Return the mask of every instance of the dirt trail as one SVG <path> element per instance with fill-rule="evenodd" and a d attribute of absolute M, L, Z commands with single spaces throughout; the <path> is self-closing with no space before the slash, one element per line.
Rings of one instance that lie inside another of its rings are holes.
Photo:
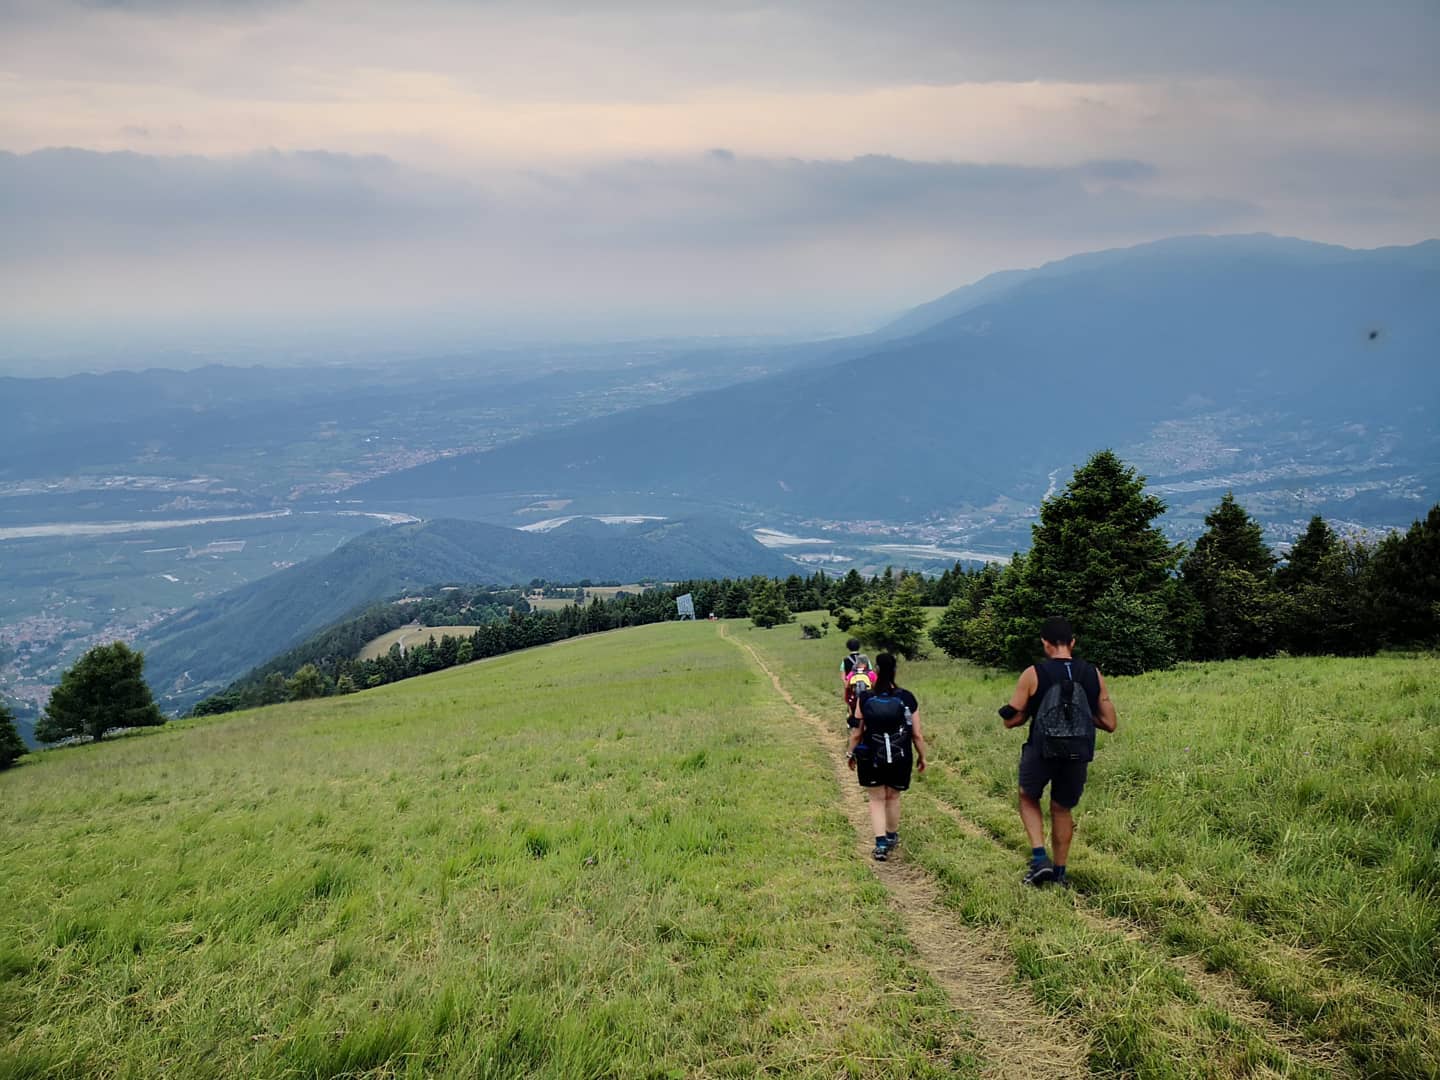
<path fill-rule="evenodd" d="M 1072 1026 L 1059 1022 L 1015 983 L 1010 954 L 1001 936 L 964 925 L 944 905 L 939 887 L 928 873 L 907 861 L 875 863 L 869 859 L 872 838 L 866 800 L 846 765 L 840 734 L 798 703 L 751 645 L 730 636 L 722 625 L 721 635 L 744 650 L 771 682 L 776 692 L 817 736 L 831 760 L 845 812 L 856 828 L 856 854 L 868 861 L 889 892 L 892 905 L 927 970 L 957 1008 L 973 1019 L 974 1033 L 990 1075 L 1006 1078 L 1043 1077 L 1049 1079 L 1089 1076 L 1085 1063 L 1087 1046 Z"/>
<path fill-rule="evenodd" d="M 1202 998 L 1245 1023 L 1264 1039 L 1313 1069 L 1339 1076 L 1354 1075 L 1345 1050 L 1332 1044 L 1313 1040 L 1276 1022 L 1264 1002 L 1226 973 L 1206 969 L 1198 957 L 1189 955 L 1168 955 L 1168 961 L 1180 969 Z M 1105 913 L 1077 893 L 1075 897 L 1077 914 L 1093 927 L 1120 935 L 1132 941 L 1151 943 L 1150 935 L 1140 925 Z M 963 815 L 956 807 L 937 797 L 932 802 L 965 834 L 1003 848 L 995 836 Z"/>
<path fill-rule="evenodd" d="M 1014 984 L 1008 951 L 1000 938 L 960 924 L 945 909 L 937 885 L 922 869 L 903 863 L 875 864 L 876 870 L 903 911 L 912 942 L 956 1006 L 975 1016 L 979 1035 L 994 1061 L 997 1075 L 1086 1075 L 1083 1045 L 1064 1045 L 1053 1018 Z M 1167 956 L 1205 1000 L 1251 1027 L 1259 1036 L 1313 1070 L 1337 1076 L 1354 1076 L 1353 1064 L 1344 1050 L 1334 1044 L 1312 1040 L 1274 1020 L 1266 1004 L 1227 973 L 1207 970 L 1197 956 Z M 742 647 L 770 680 L 779 696 L 820 736 L 828 749 L 848 814 L 858 831 L 857 849 L 868 858 L 872 838 L 865 799 L 847 769 L 836 732 L 800 704 L 750 644 L 730 637 L 722 626 L 721 635 Z M 1106 914 L 1077 894 L 1076 912 L 1091 925 L 1141 942 L 1150 938 L 1140 925 Z M 995 836 L 938 796 L 931 800 L 965 834 L 1003 848 Z M 1018 1045 L 1002 1040 L 991 1043 L 990 1031 L 1006 1032 Z M 1038 1056 L 1050 1063 L 1045 1069 L 1025 1065 Z"/>

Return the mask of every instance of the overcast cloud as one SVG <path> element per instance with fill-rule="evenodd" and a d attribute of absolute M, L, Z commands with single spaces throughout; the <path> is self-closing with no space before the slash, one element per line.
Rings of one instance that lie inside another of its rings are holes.
<path fill-rule="evenodd" d="M 541 336 L 598 326 L 608 332 L 801 332 L 854 328 L 994 270 L 1181 232 L 1272 231 L 1366 247 L 1440 235 L 1440 5 L 1415 4 L 921 3 L 490 3 L 432 0 L 401 4 L 244 0 L 0 1 L 0 317 L 39 335 L 88 319 L 167 322 L 374 318 L 388 311 L 473 318 L 475 327 Z"/>

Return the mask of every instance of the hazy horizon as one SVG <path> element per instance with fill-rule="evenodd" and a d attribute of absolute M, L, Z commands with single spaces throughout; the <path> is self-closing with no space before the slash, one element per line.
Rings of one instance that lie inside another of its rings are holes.
<path fill-rule="evenodd" d="M 402 6 L 307 0 L 115 0 L 99 3 L 0 0 L 0 319 L 0 369 L 36 372 L 107 364 L 130 351 L 197 357 L 357 350 L 661 338 L 804 338 L 859 332 L 988 273 L 1175 235 L 1266 232 L 1361 248 L 1413 243 L 1440 235 L 1440 10 L 1421 2 L 1360 11 L 1347 5 L 1143 7 L 1120 3 L 1013 5 L 920 3 L 893 10 L 862 4 L 462 4 L 433 0 Z"/>

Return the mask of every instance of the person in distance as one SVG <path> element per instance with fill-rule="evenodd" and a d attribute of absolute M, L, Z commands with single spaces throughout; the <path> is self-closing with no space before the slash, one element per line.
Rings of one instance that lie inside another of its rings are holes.
<path fill-rule="evenodd" d="M 862 689 L 868 689 L 874 686 L 874 674 L 868 657 L 860 651 L 861 645 L 859 640 L 853 637 L 848 639 L 846 645 L 848 652 L 841 664 L 842 691 L 848 715 L 853 720 L 856 694 Z"/>
<path fill-rule="evenodd" d="M 1098 667 L 1074 656 L 1075 636 L 1067 619 L 1053 616 L 1043 623 L 1040 640 L 1046 659 L 1026 669 L 1020 677 L 1010 702 L 998 710 L 1007 730 L 1030 721 L 1030 729 L 1019 759 L 1019 812 L 1032 846 L 1031 862 L 1022 879 L 1027 884 L 1039 887 L 1053 882 L 1067 888 L 1066 867 L 1074 827 L 1073 810 L 1081 798 L 1095 748 L 1096 728 L 1113 734 L 1118 724 L 1116 711 Z M 1045 846 L 1044 820 L 1040 802 L 1047 784 L 1050 788 L 1052 859 Z"/>
<path fill-rule="evenodd" d="M 856 771 L 860 785 L 869 789 L 869 808 L 875 837 L 874 860 L 885 861 L 897 845 L 901 793 L 909 788 L 913 768 L 923 773 L 926 767 L 926 748 L 920 721 L 918 702 L 914 695 L 896 684 L 897 660 L 891 653 L 881 653 L 876 660 L 876 680 L 872 689 L 859 691 L 852 711 L 847 759 L 849 768 Z"/>

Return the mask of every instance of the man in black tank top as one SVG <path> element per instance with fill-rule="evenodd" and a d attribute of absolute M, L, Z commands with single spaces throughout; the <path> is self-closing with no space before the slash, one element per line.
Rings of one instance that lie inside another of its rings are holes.
<path fill-rule="evenodd" d="M 1032 846 L 1031 863 L 1022 880 L 1037 887 L 1054 881 L 1066 886 L 1066 867 L 1073 830 L 1073 811 L 1083 793 L 1094 745 L 1094 731 L 1089 731 L 1089 751 L 1067 759 L 1046 757 L 1032 723 L 1019 762 L 1019 811 Z M 1052 617 L 1042 627 L 1041 637 L 1046 659 L 1027 669 L 1021 676 L 1010 702 L 999 711 L 1008 729 L 1032 721 L 1051 687 L 1073 683 L 1073 693 L 1083 693 L 1094 727 L 1114 733 L 1118 720 L 1099 668 L 1073 655 L 1074 635 L 1067 619 Z M 1053 862 L 1045 846 L 1044 820 L 1040 800 L 1046 787 L 1050 786 L 1051 833 L 1054 852 Z"/>

